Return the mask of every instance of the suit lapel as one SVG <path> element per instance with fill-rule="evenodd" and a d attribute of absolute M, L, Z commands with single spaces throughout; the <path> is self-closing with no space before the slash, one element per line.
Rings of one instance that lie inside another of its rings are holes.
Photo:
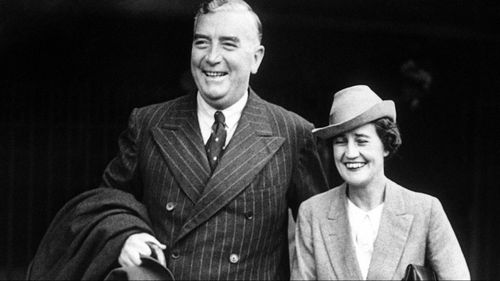
<path fill-rule="evenodd" d="M 199 127 L 196 112 L 196 95 L 190 95 L 179 103 L 173 111 L 165 117 L 163 122 L 159 126 L 152 129 L 152 134 L 162 153 L 174 177 L 180 186 L 193 203 L 197 202 L 206 183 L 210 175 L 210 170 Z"/>
<path fill-rule="evenodd" d="M 327 237 L 325 246 L 327 250 L 332 266 L 339 280 L 361 280 L 362 278 L 357 259 L 353 242 L 351 236 L 350 224 L 348 218 L 347 209 L 346 184 L 344 183 L 334 195 L 328 216 L 328 221 L 325 227 L 326 232 L 324 237 Z"/>
<path fill-rule="evenodd" d="M 190 217 L 185 223 L 176 241 L 181 239 L 191 231 L 204 222 L 239 195 L 244 189 L 248 187 L 255 177 L 281 146 L 284 142 L 284 138 L 273 135 L 263 101 L 251 92 L 246 106 L 239 121 L 237 129 L 219 162 L 212 176 L 207 183 L 204 192 L 194 207 Z"/>
<path fill-rule="evenodd" d="M 391 181 L 387 182 L 385 194 L 385 203 L 376 240 L 374 244 L 374 250 L 370 264 L 367 280 L 374 279 L 392 279 L 395 273 L 402 255 L 408 237 L 409 231 L 413 221 L 413 215 L 406 213 L 404 202 L 400 189 Z"/>

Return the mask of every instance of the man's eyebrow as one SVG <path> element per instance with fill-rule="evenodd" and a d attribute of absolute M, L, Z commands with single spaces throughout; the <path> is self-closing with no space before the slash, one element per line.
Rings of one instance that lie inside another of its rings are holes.
<path fill-rule="evenodd" d="M 193 39 L 208 39 L 209 37 L 205 35 L 201 34 L 195 33 L 193 37 Z"/>

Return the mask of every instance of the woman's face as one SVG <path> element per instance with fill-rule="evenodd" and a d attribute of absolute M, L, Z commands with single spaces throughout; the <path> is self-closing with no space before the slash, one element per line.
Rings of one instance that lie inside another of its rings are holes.
<path fill-rule="evenodd" d="M 385 178 L 384 171 L 384 157 L 389 154 L 384 149 L 383 143 L 376 132 L 375 124 L 369 123 L 337 136 L 333 140 L 333 151 L 335 164 L 341 176 L 349 185 L 357 187 L 365 187 L 377 182 Z"/>

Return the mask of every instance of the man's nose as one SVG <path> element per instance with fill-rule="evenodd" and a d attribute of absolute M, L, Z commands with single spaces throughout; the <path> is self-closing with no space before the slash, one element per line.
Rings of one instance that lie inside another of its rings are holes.
<path fill-rule="evenodd" d="M 210 64 L 216 64 L 220 62 L 221 60 L 221 56 L 219 48 L 216 46 L 212 46 L 209 50 L 206 56 L 206 61 Z"/>

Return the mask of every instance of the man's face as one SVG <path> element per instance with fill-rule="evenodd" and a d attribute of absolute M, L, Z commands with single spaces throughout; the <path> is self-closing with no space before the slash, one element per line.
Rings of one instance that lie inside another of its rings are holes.
<path fill-rule="evenodd" d="M 201 95 L 207 103 L 217 109 L 225 109 L 240 99 L 248 89 L 250 74 L 256 73 L 264 55 L 264 47 L 259 44 L 256 24 L 254 19 L 250 13 L 245 11 L 217 11 L 219 12 L 205 14 L 200 16 L 194 30 L 191 58 L 191 71 L 196 84 Z"/>

